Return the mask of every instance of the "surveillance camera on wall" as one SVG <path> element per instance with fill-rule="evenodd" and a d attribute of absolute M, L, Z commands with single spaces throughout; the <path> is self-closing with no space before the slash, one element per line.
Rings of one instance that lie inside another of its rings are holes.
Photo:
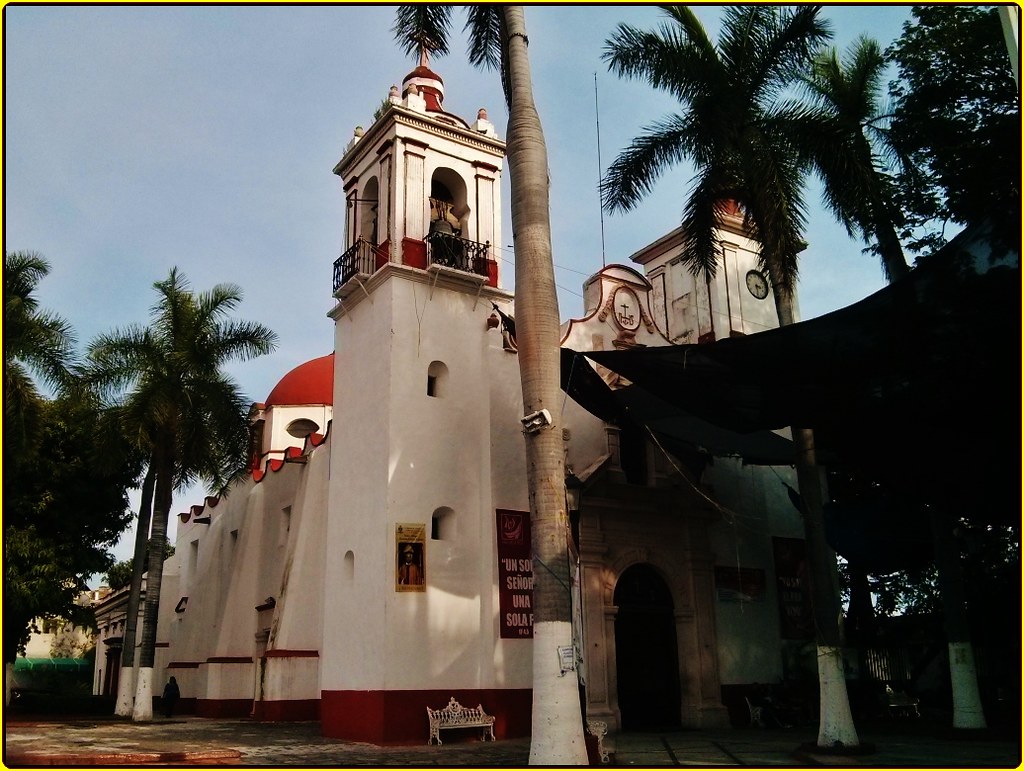
<path fill-rule="evenodd" d="M 525 433 L 536 433 L 546 426 L 551 426 L 551 416 L 548 410 L 544 409 L 529 414 L 521 418 Z"/>

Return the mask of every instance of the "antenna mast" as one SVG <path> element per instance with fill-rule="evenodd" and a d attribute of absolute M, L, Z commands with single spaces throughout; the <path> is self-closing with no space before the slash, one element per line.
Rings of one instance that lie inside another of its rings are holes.
<path fill-rule="evenodd" d="M 599 115 L 597 75 L 595 71 L 594 76 L 595 100 L 595 118 L 597 139 L 598 181 L 601 242 L 602 268 L 606 267 L 603 197 L 601 190 L 602 165 L 601 156 L 600 128 Z"/>

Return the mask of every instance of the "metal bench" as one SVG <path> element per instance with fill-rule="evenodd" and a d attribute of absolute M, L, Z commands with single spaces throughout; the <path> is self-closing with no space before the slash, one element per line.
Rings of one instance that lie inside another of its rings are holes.
<path fill-rule="evenodd" d="M 885 695 L 887 712 L 890 717 L 894 717 L 900 715 L 920 717 L 918 706 L 920 700 L 903 692 L 894 692 L 890 685 L 886 685 L 886 690 Z"/>
<path fill-rule="evenodd" d="M 443 729 L 481 727 L 481 740 L 486 741 L 489 734 L 490 740 L 495 741 L 494 728 L 495 716 L 487 715 L 481 704 L 474 708 L 465 708 L 452 696 L 448 705 L 441 709 L 426 708 L 430 729 L 428 746 L 436 739 L 438 745 L 443 744 L 438 733 Z"/>

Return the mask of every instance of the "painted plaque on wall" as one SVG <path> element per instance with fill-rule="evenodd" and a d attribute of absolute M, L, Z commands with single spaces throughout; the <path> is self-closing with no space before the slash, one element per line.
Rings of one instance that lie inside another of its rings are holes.
<path fill-rule="evenodd" d="M 814 637 L 814 627 L 806 552 L 806 545 L 804 539 L 773 537 L 773 545 L 776 577 L 779 601 L 781 638 L 786 639 L 809 639 Z"/>
<path fill-rule="evenodd" d="M 395 532 L 396 579 L 395 590 L 399 592 L 424 592 L 426 587 L 425 576 L 425 525 L 421 524 L 398 523 Z"/>
<path fill-rule="evenodd" d="M 533 574 L 531 554 L 530 512 L 496 509 L 496 522 L 499 594 L 499 623 L 500 637 L 507 639 L 524 639 L 533 637 Z"/>

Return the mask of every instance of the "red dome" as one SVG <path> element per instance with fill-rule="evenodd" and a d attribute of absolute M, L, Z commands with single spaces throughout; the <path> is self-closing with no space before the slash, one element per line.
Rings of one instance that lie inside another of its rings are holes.
<path fill-rule="evenodd" d="M 298 366 L 285 375 L 273 389 L 266 401 L 265 406 L 299 405 L 316 404 L 333 405 L 334 352 L 325 356 L 314 359 Z"/>

